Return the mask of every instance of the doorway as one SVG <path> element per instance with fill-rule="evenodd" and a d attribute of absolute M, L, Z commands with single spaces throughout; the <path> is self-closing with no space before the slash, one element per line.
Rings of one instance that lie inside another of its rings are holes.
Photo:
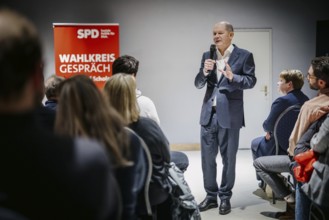
<path fill-rule="evenodd" d="M 271 89 L 272 81 L 272 29 L 235 29 L 235 34 L 232 42 L 237 46 L 253 53 L 256 68 L 255 73 L 257 80 L 255 87 L 244 91 L 244 111 L 246 127 L 243 127 L 240 131 L 239 149 L 251 148 L 251 141 L 258 136 L 266 135 L 262 127 L 263 122 L 269 113 L 272 100 L 272 87 Z"/>

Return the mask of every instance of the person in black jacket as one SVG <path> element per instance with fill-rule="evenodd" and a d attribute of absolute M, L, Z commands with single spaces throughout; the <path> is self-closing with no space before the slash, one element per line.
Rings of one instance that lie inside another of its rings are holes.
<path fill-rule="evenodd" d="M 171 185 L 168 181 L 168 174 L 166 166 L 170 163 L 169 143 L 165 135 L 157 123 L 152 119 L 140 116 L 136 96 L 136 84 L 135 80 L 131 75 L 118 73 L 110 77 L 110 78 L 106 83 L 104 87 L 104 92 L 110 103 L 119 113 L 123 118 L 126 124 L 142 138 L 148 147 L 152 158 L 153 168 L 149 193 L 150 202 L 152 206 L 154 218 L 157 219 L 163 219 L 170 220 L 170 202 L 169 193 L 171 189 Z"/>
<path fill-rule="evenodd" d="M 296 191 L 295 189 L 296 196 L 295 215 L 297 220 L 308 220 L 309 214 L 310 216 L 311 200 L 305 194 L 302 190 L 303 183 L 299 182 L 296 179 Z M 294 150 L 294 154 L 295 156 L 299 154 L 307 151 L 311 149 L 311 142 L 312 138 L 319 130 L 321 126 L 327 117 L 328 114 L 323 116 L 319 119 L 311 124 L 311 125 L 299 140 L 297 143 L 296 147 Z M 291 167 L 292 170 L 295 165 L 297 165 L 296 162 L 292 162 Z"/>

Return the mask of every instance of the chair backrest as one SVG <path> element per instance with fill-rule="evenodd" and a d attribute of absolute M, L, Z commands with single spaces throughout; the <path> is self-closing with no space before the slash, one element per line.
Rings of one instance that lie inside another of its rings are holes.
<path fill-rule="evenodd" d="M 148 165 L 148 169 L 147 174 L 145 179 L 144 190 L 144 196 L 146 212 L 149 216 L 152 215 L 151 204 L 150 205 L 149 194 L 149 190 L 151 179 L 152 174 L 153 166 L 151 155 L 149 150 L 146 144 L 142 138 L 138 136 L 142 144 L 144 152 L 145 157 Z"/>
<path fill-rule="evenodd" d="M 152 215 L 152 211 L 150 202 L 149 197 L 149 190 L 151 179 L 152 174 L 153 164 L 150 152 L 146 144 L 142 138 L 135 132 L 131 129 L 127 127 L 124 128 L 138 137 L 143 149 L 144 156 L 145 160 L 145 162 L 147 165 L 147 171 L 146 176 L 144 182 L 144 187 L 142 191 L 142 195 L 141 196 L 143 204 L 142 206 L 147 215 L 150 216 Z"/>
<path fill-rule="evenodd" d="M 289 138 L 296 122 L 301 107 L 298 105 L 293 105 L 284 110 L 279 116 L 276 121 L 274 126 L 274 130 L 273 133 L 275 142 L 276 150 L 276 155 L 280 154 L 280 149 L 286 153 L 287 150 L 289 145 Z"/>

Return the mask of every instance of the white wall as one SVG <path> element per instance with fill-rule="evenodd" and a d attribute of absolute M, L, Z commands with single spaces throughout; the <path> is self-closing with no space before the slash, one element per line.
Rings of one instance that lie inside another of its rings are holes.
<path fill-rule="evenodd" d="M 54 72 L 52 23 L 57 22 L 98 22 L 120 23 L 120 42 L 121 54 L 130 54 L 140 60 L 140 69 L 138 77 L 138 87 L 155 102 L 161 121 L 161 126 L 172 143 L 199 143 L 199 128 L 198 121 L 204 90 L 199 90 L 194 87 L 194 78 L 199 68 L 202 52 L 208 50 L 212 40 L 212 28 L 214 23 L 221 20 L 228 20 L 237 28 L 271 28 L 273 32 L 273 79 L 272 77 L 273 99 L 280 95 L 275 91 L 278 74 L 282 69 L 293 68 L 299 68 L 306 74 L 310 61 L 315 55 L 315 40 L 316 20 L 325 20 L 329 19 L 324 0 L 316 0 L 306 3 L 296 0 L 279 1 L 275 0 L 264 1 L 260 0 L 169 0 L 119 0 L 113 1 L 103 0 L 83 1 L 73 0 L 69 1 L 65 0 L 50 1 L 38 0 L 23 1 L 19 0 L 3 0 L 0 4 L 9 6 L 24 13 L 34 21 L 41 32 L 45 47 L 46 71 L 46 77 Z M 316 94 L 309 90 L 307 82 L 304 91 L 312 97 Z"/>

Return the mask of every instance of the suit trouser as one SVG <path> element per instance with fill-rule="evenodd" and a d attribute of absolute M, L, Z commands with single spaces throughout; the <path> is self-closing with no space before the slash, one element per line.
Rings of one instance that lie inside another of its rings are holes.
<path fill-rule="evenodd" d="M 229 129 L 221 128 L 218 124 L 217 120 L 216 113 L 214 113 L 211 118 L 209 124 L 205 126 L 201 126 L 201 153 L 204 187 L 207 194 L 207 198 L 217 200 L 217 195 L 222 200 L 226 199 L 230 199 L 232 195 L 232 189 L 234 185 L 235 179 L 236 156 L 238 148 L 239 140 L 239 133 L 240 129 Z M 221 182 L 220 187 L 218 187 L 217 180 L 217 165 L 216 160 L 219 149 L 222 159 L 222 163 L 223 165 Z"/>

